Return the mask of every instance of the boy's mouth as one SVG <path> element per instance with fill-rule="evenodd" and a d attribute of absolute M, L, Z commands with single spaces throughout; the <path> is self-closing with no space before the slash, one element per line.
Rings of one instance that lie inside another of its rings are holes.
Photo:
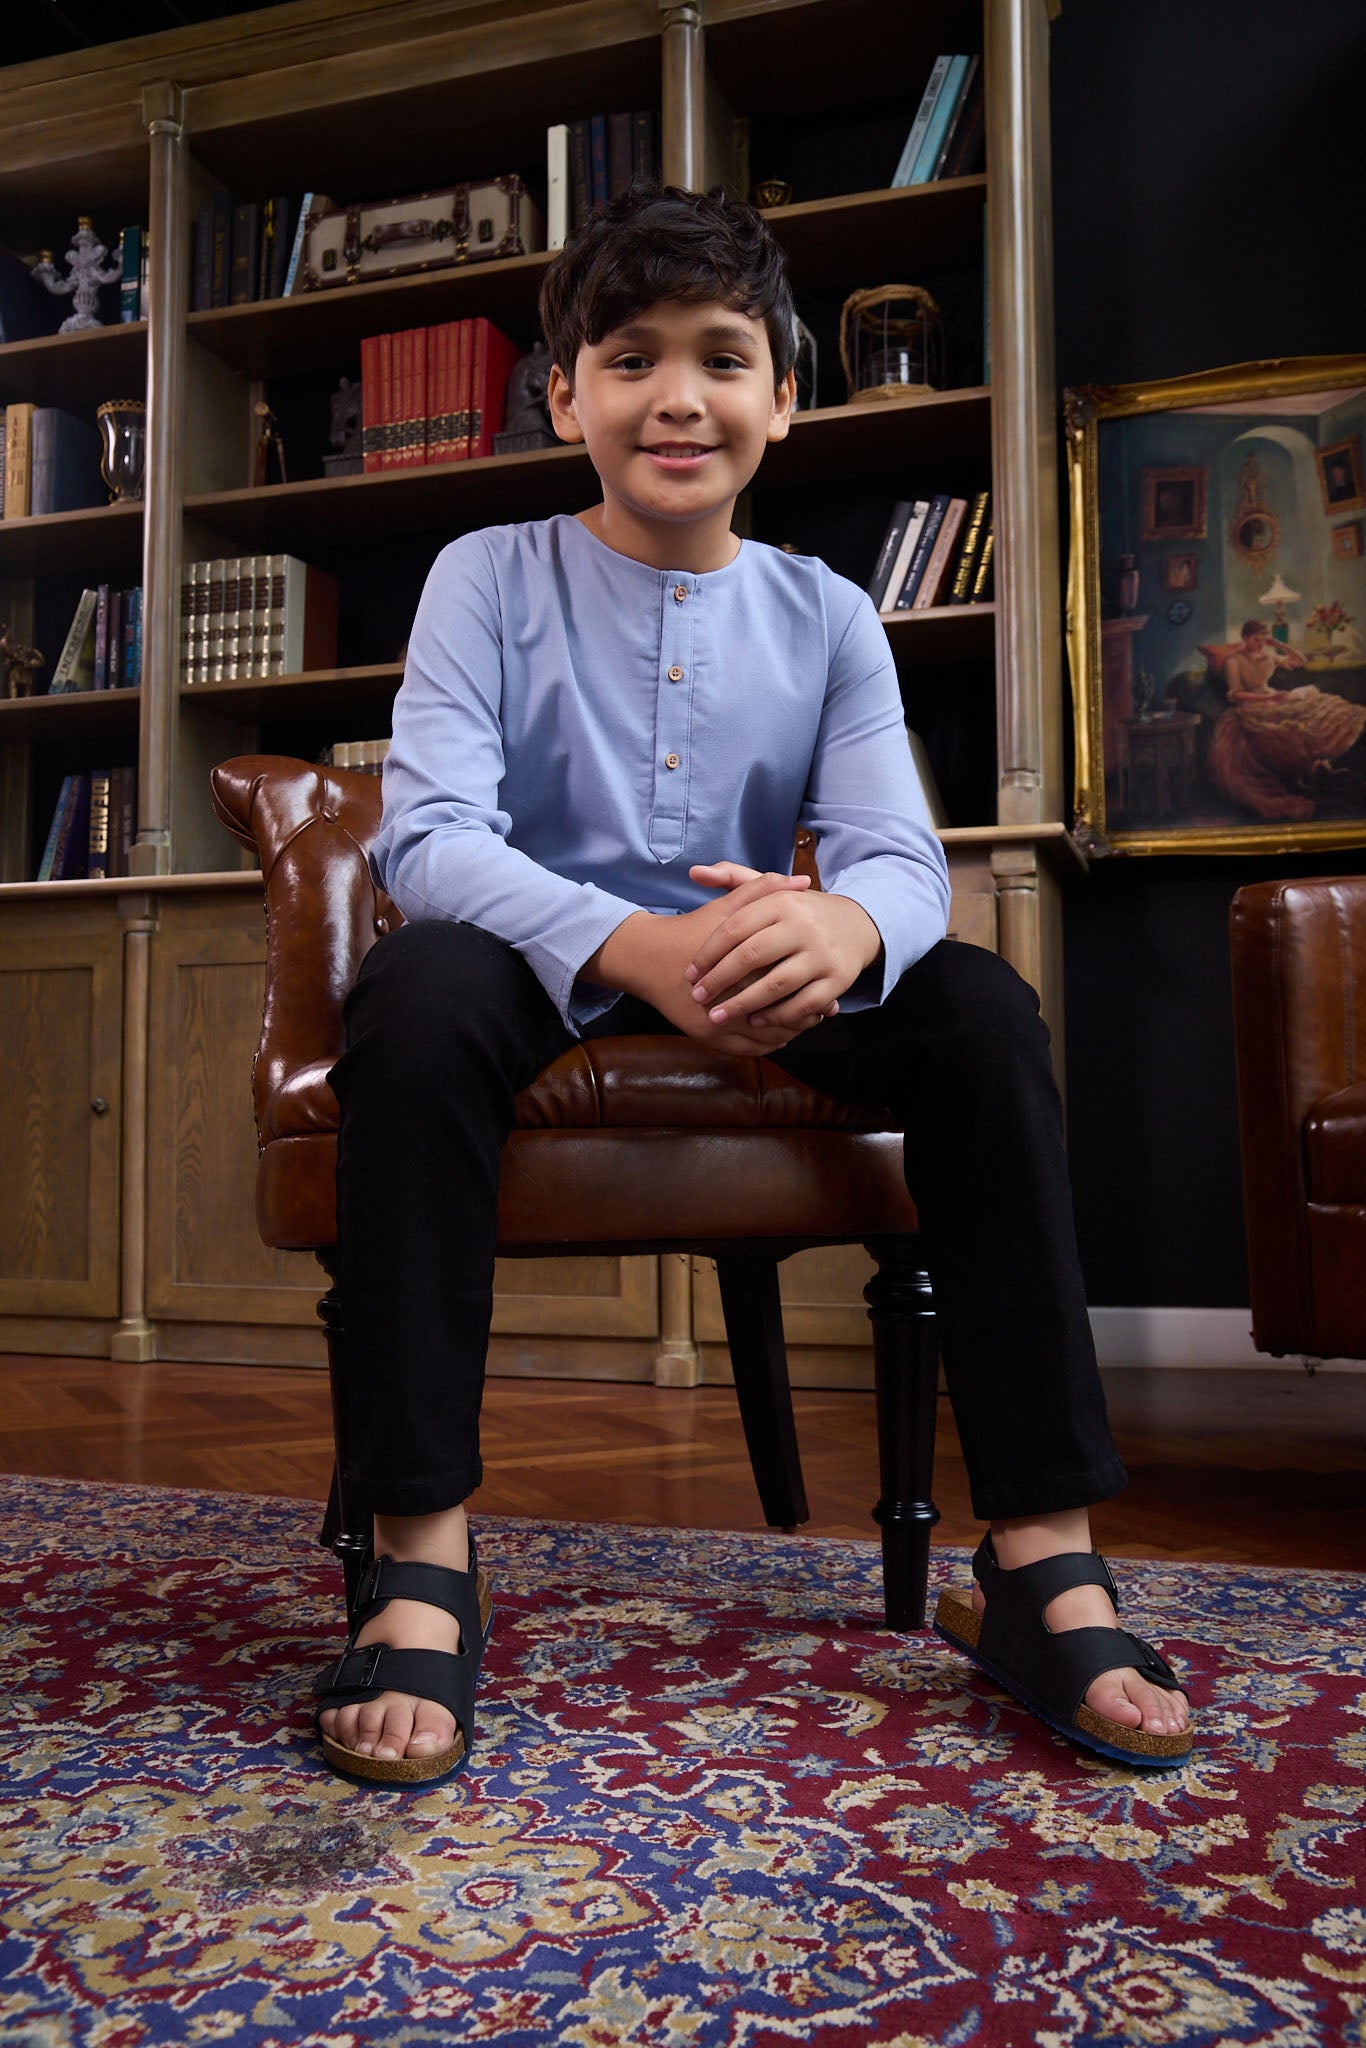
<path fill-rule="evenodd" d="M 697 444 L 679 443 L 661 443 L 643 446 L 643 452 L 660 466 L 674 470 L 688 470 L 700 466 L 714 450 Z"/>

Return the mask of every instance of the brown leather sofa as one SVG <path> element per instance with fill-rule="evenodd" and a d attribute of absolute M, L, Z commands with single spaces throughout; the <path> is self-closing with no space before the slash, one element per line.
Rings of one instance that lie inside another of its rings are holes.
<path fill-rule="evenodd" d="M 1230 910 L 1238 1091 L 1254 1343 L 1272 1355 L 1366 1358 L 1366 876 L 1261 883 L 1238 890 Z"/>
<path fill-rule="evenodd" d="M 901 1137 L 880 1117 L 819 1096 L 764 1059 L 711 1055 L 683 1036 L 600 1038 L 565 1052 L 518 1098 L 516 1126 L 504 1151 L 497 1244 L 501 1255 L 687 1251 L 715 1258 L 741 1415 L 767 1521 L 788 1528 L 807 1518 L 791 1405 L 778 1294 L 777 1261 L 802 1247 L 865 1242 L 879 1266 L 866 1291 L 873 1328 L 881 1491 L 873 1516 L 882 1527 L 886 1616 L 891 1627 L 918 1627 L 924 1618 L 930 1528 L 938 1516 L 930 1498 L 937 1381 L 937 1346 L 928 1283 L 916 1251 L 917 1220 L 900 1171 Z M 380 820 L 380 778 L 275 756 L 246 756 L 219 765 L 210 779 L 218 819 L 261 859 L 269 929 L 265 1010 L 253 1081 L 259 1147 L 257 1226 L 270 1247 L 313 1250 L 333 1270 L 338 1108 L 326 1076 L 343 1047 L 342 1005 L 366 951 L 402 918 L 370 876 L 367 855 Z M 349 1528 L 336 1476 L 322 1539 L 340 1553 L 352 1593 L 368 1546 L 368 1532 Z M 333 1288 L 319 1305 L 334 1367 L 345 1342 L 345 1306 Z M 333 1373 L 338 1450 L 346 1434 Z"/>

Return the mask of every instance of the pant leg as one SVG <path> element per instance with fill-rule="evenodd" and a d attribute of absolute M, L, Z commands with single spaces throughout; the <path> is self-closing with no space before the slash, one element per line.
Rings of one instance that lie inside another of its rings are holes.
<path fill-rule="evenodd" d="M 1109 1431 L 1077 1254 L 1060 1103 L 1035 993 L 1007 964 L 979 947 L 945 940 L 907 971 L 881 1006 L 825 1019 L 774 1056 L 785 1069 L 836 1097 L 884 1104 L 904 1127 L 906 1183 L 918 1209 L 937 1311 L 945 1373 L 965 1455 L 975 1512 L 989 1520 L 1091 1505 L 1121 1489 L 1126 1476 Z"/>
<path fill-rule="evenodd" d="M 501 1151 L 513 1122 L 513 1096 L 572 1041 L 547 994 L 518 953 L 473 925 L 428 920 L 401 926 L 370 950 L 345 1007 L 346 1049 L 330 1075 L 341 1109 L 337 1180 L 338 1283 L 344 1330 L 340 1353 L 344 1488 L 349 1511 L 419 1514 L 456 1506 L 481 1482 L 478 1422 L 489 1330 Z"/>

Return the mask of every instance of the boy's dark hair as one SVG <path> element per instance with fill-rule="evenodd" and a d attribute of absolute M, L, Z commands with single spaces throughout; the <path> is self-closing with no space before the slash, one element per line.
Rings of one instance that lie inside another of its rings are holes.
<path fill-rule="evenodd" d="M 544 276 L 538 304 L 542 328 L 552 358 L 572 385 L 578 353 L 659 301 L 716 302 L 765 321 L 777 387 L 795 362 L 795 312 L 784 253 L 756 207 L 727 197 L 719 185 L 704 194 L 641 180 L 573 229 Z"/>

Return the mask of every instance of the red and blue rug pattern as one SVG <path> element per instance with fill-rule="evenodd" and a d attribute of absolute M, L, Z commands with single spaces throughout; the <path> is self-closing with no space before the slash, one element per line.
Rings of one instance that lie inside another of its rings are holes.
<path fill-rule="evenodd" d="M 502 2048 L 780 2048 L 780 2044 L 1077 2048 L 1302 2048 L 1366 2042 L 1366 1594 L 1357 1576 L 1138 1562 L 1120 1567 L 1128 1625 L 1159 1637 L 1189 1676 L 1200 1714 L 1196 1756 L 1177 1771 L 1144 1774 L 1074 1750 L 930 1636 L 883 1632 L 876 1546 L 827 1540 L 489 1520 L 479 1530 L 497 1604 L 470 1771 L 435 1791 L 360 1790 L 329 1775 L 312 1745 L 310 1686 L 341 1637 L 338 1571 L 314 1545 L 316 1510 L 295 1501 L 35 1480 L 0 1480 L 0 1672 L 8 1702 L 0 1753 L 0 2040 L 14 2048 L 151 2048 L 163 2043 L 279 2048 L 498 2042 Z M 936 1551 L 935 1580 L 967 1584 L 966 1553 Z"/>

